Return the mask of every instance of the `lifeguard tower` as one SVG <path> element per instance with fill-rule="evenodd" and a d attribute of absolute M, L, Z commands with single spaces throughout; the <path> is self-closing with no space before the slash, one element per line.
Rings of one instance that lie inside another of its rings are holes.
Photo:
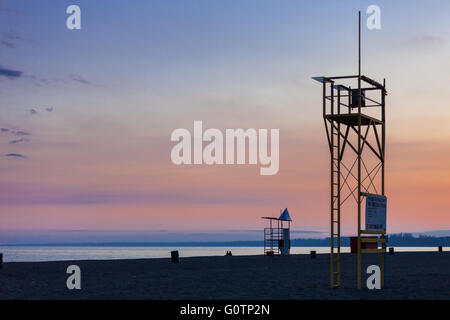
<path fill-rule="evenodd" d="M 286 207 L 281 213 L 278 218 L 274 217 L 261 217 L 269 221 L 269 227 L 264 229 L 264 256 L 272 256 L 277 255 L 286 256 L 290 254 L 290 224 L 292 220 L 289 213 Z"/>
<path fill-rule="evenodd" d="M 341 283 L 341 261 L 340 257 L 341 237 L 341 216 L 343 212 L 344 204 L 349 205 L 347 212 L 352 212 L 356 219 L 356 241 L 354 245 L 357 256 L 357 288 L 361 289 L 361 254 L 368 253 L 381 253 L 381 285 L 384 286 L 384 274 L 386 242 L 385 150 L 386 131 L 385 100 L 387 94 L 385 80 L 381 83 L 361 74 L 361 17 L 359 11 L 358 54 L 358 74 L 351 75 L 315 77 L 313 79 L 320 82 L 322 86 L 323 118 L 325 126 L 330 155 L 330 288 L 340 287 Z M 353 204 L 346 202 L 350 199 L 356 200 Z M 363 228 L 363 217 L 365 224 Z"/>

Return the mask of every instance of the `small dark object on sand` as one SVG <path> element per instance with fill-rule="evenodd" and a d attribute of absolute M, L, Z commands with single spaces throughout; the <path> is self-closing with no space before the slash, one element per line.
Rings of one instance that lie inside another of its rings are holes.
<path fill-rule="evenodd" d="M 227 251 L 226 254 L 226 256 L 232 256 L 232 252 L 231 251 Z"/>
<path fill-rule="evenodd" d="M 173 263 L 179 263 L 179 252 L 177 251 L 171 251 L 171 259 Z"/>
<path fill-rule="evenodd" d="M 442 246 L 438 246 L 438 251 L 441 252 L 443 251 L 443 247 Z"/>
<path fill-rule="evenodd" d="M 395 248 L 391 247 L 389 249 L 389 254 L 392 255 L 394 254 L 394 249 Z"/>
<path fill-rule="evenodd" d="M 316 257 L 316 251 L 311 251 L 310 253 L 311 259 L 315 259 Z"/>

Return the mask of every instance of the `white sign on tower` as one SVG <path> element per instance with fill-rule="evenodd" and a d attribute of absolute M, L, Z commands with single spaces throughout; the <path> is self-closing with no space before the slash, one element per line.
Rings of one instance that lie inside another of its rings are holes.
<path fill-rule="evenodd" d="M 366 214 L 365 216 L 366 230 L 386 231 L 386 225 L 387 199 L 385 196 L 370 194 L 366 194 Z"/>

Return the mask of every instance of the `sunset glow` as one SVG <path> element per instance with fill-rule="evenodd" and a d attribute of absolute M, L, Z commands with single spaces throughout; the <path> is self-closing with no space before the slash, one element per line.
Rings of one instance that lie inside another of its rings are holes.
<path fill-rule="evenodd" d="M 288 207 L 293 219 L 292 229 L 329 232 L 329 156 L 321 111 L 321 87 L 310 78 L 317 75 L 352 74 L 356 72 L 356 26 L 353 12 L 371 3 L 356 1 L 328 4 L 329 19 L 323 25 L 321 5 L 312 2 L 290 1 L 282 8 L 271 1 L 246 1 L 239 4 L 227 1 L 167 3 L 163 1 L 139 1 L 139 8 L 125 2 L 78 1 L 87 13 L 81 30 L 72 32 L 64 28 L 66 1 L 31 2 L 11 1 L 0 11 L 2 44 L 0 52 L 0 68 L 21 74 L 0 74 L 0 142 L 0 229 L 5 230 L 218 230 L 260 230 L 265 224 L 259 217 L 278 215 L 280 209 Z M 363 73 L 380 81 L 387 78 L 387 133 L 386 192 L 388 199 L 388 232 L 415 232 L 450 229 L 450 112 L 446 81 L 450 67 L 450 36 L 447 32 L 450 21 L 443 13 L 450 11 L 450 3 L 438 0 L 432 9 L 422 2 L 378 1 L 383 10 L 383 28 L 378 31 L 363 30 Z M 174 129 L 186 128 L 192 132 L 195 120 L 202 120 L 204 128 L 279 129 L 279 172 L 274 175 L 260 175 L 260 165 L 174 165 L 170 157 L 174 143 L 170 138 Z M 356 216 L 343 216 L 343 232 L 351 234 L 355 232 Z M 324 28 L 343 35 L 339 41 L 324 36 Z"/>

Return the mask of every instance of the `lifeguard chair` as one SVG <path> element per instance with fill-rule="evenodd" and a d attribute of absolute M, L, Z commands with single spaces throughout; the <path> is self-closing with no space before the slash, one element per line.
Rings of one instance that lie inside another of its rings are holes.
<path fill-rule="evenodd" d="M 290 224 L 292 220 L 289 213 L 287 208 L 285 208 L 278 218 L 274 217 L 262 217 L 262 219 L 269 220 L 269 227 L 264 229 L 264 256 L 271 256 L 278 255 L 285 256 L 290 254 Z"/>

